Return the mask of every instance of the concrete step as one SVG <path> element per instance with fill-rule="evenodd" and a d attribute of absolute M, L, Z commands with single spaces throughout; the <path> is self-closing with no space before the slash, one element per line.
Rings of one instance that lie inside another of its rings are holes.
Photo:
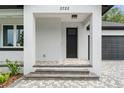
<path fill-rule="evenodd" d="M 36 71 L 73 71 L 73 72 L 77 71 L 78 72 L 83 71 L 87 72 L 86 71 L 88 72 L 91 68 L 92 67 L 86 67 L 88 68 L 82 67 L 37 67 L 33 69 Z"/>
<path fill-rule="evenodd" d="M 92 73 L 88 70 L 91 69 L 92 65 L 88 64 L 78 65 L 72 65 L 68 64 L 64 65 L 60 65 L 56 64 L 57 65 L 53 64 L 55 65 L 50 64 L 46 65 L 47 64 L 43 65 L 45 64 L 36 64 L 32 67 L 34 67 L 35 70 L 36 68 L 35 72 L 32 72 L 27 75 L 25 75 L 25 79 L 41 80 L 48 79 L 54 79 L 52 80 L 61 79 L 70 79 L 68 80 L 73 79 L 82 79 L 93 80 L 97 80 L 100 78 L 94 73 Z"/>
<path fill-rule="evenodd" d="M 45 63 L 45 65 L 41 64 L 36 64 L 32 67 L 51 67 L 58 68 L 56 67 L 60 68 L 58 67 L 64 67 L 68 68 L 69 67 L 78 67 L 78 68 L 82 67 L 80 68 L 85 67 L 92 67 L 92 65 L 90 64 L 84 64 L 78 65 L 80 64 L 75 65 L 71 64 L 62 65 L 58 64 L 55 65 L 54 63 L 54 65 L 50 64 L 46 65 Z"/>
<path fill-rule="evenodd" d="M 35 72 L 48 71 L 52 71 L 50 72 L 57 71 L 55 72 L 59 71 L 63 71 L 64 73 L 64 71 L 77 72 L 81 72 L 81 71 L 85 72 L 89 72 L 89 70 L 88 69 L 80 68 L 55 68 L 51 67 L 47 68 L 43 68 L 41 67 L 40 69 L 36 69 Z"/>
<path fill-rule="evenodd" d="M 64 69 L 57 69 L 59 70 L 55 69 L 50 70 L 48 69 L 44 69 L 40 70 L 42 69 L 38 69 L 34 72 L 30 72 L 33 74 L 89 74 L 89 71 L 87 69 L 83 70 L 78 70 Z"/>
<path fill-rule="evenodd" d="M 92 73 L 87 74 L 83 74 L 77 73 L 78 74 L 70 73 L 66 73 L 68 74 L 62 73 L 50 73 L 52 74 L 46 73 L 41 73 L 43 74 L 39 73 L 40 74 L 36 73 L 31 73 L 27 75 L 26 74 L 25 79 L 41 80 L 44 79 L 80 79 L 93 80 L 98 80 L 99 78 L 96 74 Z"/>

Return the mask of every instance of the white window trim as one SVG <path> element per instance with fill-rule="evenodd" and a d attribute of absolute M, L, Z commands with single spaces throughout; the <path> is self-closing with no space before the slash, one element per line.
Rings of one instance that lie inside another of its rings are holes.
<path fill-rule="evenodd" d="M 24 48 L 24 46 L 16 46 L 16 26 L 19 25 L 24 25 L 22 24 L 2 24 L 1 27 L 2 25 L 1 30 L 1 44 L 0 48 Z M 3 26 L 5 25 L 13 25 L 14 29 L 12 30 L 14 30 L 13 34 L 14 32 L 14 36 L 13 39 L 14 37 L 13 42 L 13 46 L 3 46 Z"/>

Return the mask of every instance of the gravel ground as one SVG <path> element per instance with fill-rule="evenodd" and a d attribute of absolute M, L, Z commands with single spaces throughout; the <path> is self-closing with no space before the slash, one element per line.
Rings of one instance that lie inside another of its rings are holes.
<path fill-rule="evenodd" d="M 120 88 L 124 87 L 124 62 L 122 61 L 111 61 L 109 62 L 103 62 L 102 67 L 102 74 L 100 78 L 100 80 L 22 80 L 17 84 L 14 86 L 12 87 L 17 88 Z"/>

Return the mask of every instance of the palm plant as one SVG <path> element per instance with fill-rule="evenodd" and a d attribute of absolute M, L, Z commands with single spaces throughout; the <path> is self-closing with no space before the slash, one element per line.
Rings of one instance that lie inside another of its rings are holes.
<path fill-rule="evenodd" d="M 6 58 L 6 62 L 9 69 L 11 73 L 11 75 L 17 75 L 18 74 L 20 70 L 20 66 L 19 66 L 17 61 L 15 61 L 13 62 L 7 59 Z"/>

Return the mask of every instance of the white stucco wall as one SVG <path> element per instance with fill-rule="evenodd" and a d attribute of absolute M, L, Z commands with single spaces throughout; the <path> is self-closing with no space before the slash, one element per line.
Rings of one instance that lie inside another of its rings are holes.
<path fill-rule="evenodd" d="M 0 51 L 0 61 L 5 61 L 7 59 L 21 61 L 23 61 L 23 54 L 24 56 L 23 51 Z M 18 24 L 16 25 L 20 24 L 23 24 L 23 19 L 21 18 L 0 18 L 0 48 L 1 46 L 1 37 L 2 25 L 5 24 L 13 24 L 11 25 Z"/>
<path fill-rule="evenodd" d="M 23 51 L 0 51 L 0 61 L 5 61 L 7 59 L 21 61 L 23 61 Z"/>
<path fill-rule="evenodd" d="M 60 18 L 37 18 L 36 21 L 36 60 L 39 61 L 51 60 L 54 61 L 60 61 L 62 57 L 61 56 L 62 51 L 60 50 L 63 48 L 61 48 L 62 43 L 61 38 L 62 40 L 61 35 L 61 22 Z"/>
<path fill-rule="evenodd" d="M 23 18 L 0 18 L 0 24 L 23 24 Z"/>
<path fill-rule="evenodd" d="M 124 30 L 103 30 L 102 33 L 102 35 L 113 35 L 118 36 L 116 35 L 120 36 L 122 35 L 123 37 L 124 35 Z"/>

